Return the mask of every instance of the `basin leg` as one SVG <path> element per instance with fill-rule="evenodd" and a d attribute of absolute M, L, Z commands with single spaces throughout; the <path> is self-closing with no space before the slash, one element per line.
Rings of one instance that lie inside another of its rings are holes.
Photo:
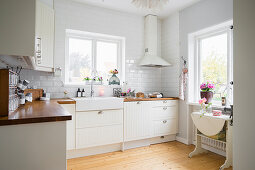
<path fill-rule="evenodd" d="M 224 170 L 222 169 L 229 168 L 231 166 L 232 166 L 231 160 L 230 162 L 227 158 L 225 162 L 219 169 L 220 170 Z"/>
<path fill-rule="evenodd" d="M 203 153 L 207 153 L 208 151 L 207 150 L 202 148 L 201 136 L 198 136 L 196 133 L 196 140 L 197 138 L 196 142 L 196 146 L 194 150 L 195 151 L 193 151 L 189 154 L 189 158 L 190 158 L 195 155 L 197 155 Z"/>
<path fill-rule="evenodd" d="M 230 121 L 228 121 L 227 124 L 226 139 L 226 158 L 225 162 L 220 168 L 220 170 L 223 170 L 225 168 L 230 168 L 228 167 L 232 166 L 232 158 L 233 160 L 232 155 L 232 126 L 230 125 Z"/>

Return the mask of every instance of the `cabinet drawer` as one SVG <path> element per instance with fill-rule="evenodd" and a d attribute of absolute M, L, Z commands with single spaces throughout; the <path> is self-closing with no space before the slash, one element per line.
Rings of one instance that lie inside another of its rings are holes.
<path fill-rule="evenodd" d="M 104 110 L 102 111 L 96 111 L 80 112 L 76 112 L 76 128 L 80 128 L 93 127 L 102 126 L 119 124 L 123 124 L 123 110 Z"/>
<path fill-rule="evenodd" d="M 173 118 L 172 119 L 168 119 L 162 120 L 154 121 L 154 136 L 168 135 L 172 134 L 176 134 L 177 132 L 177 119 Z"/>
<path fill-rule="evenodd" d="M 76 133 L 76 146 L 78 149 L 96 146 L 105 145 L 110 144 L 119 143 L 123 141 L 123 125 L 114 125 L 110 126 L 106 126 L 98 127 L 91 128 L 77 129 Z"/>
<path fill-rule="evenodd" d="M 177 111 L 178 113 L 177 106 L 165 106 L 163 107 L 153 107 L 152 110 L 152 116 L 153 120 L 158 120 L 166 118 L 176 118 L 177 116 Z"/>
<path fill-rule="evenodd" d="M 160 100 L 158 101 L 153 101 L 152 103 L 152 107 L 158 107 L 163 106 L 161 107 L 166 106 L 177 106 L 178 104 L 178 100 Z"/>

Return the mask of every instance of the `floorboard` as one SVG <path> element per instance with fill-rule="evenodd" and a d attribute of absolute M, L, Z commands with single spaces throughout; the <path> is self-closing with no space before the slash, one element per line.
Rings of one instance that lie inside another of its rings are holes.
<path fill-rule="evenodd" d="M 225 157 L 216 154 L 211 152 L 188 158 L 188 154 L 194 149 L 194 145 L 186 145 L 176 141 L 152 145 L 150 146 L 127 150 L 123 152 L 119 151 L 110 153 L 96 155 L 72 159 L 67 160 L 67 170 L 218 170 L 220 166 L 224 163 Z M 225 170 L 232 170 L 232 166 L 231 168 Z"/>

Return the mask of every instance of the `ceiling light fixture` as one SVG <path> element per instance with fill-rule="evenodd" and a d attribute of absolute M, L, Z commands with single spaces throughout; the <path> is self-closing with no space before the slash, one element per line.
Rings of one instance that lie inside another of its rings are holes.
<path fill-rule="evenodd" d="M 170 1 L 168 0 L 132 0 L 132 2 L 136 7 L 144 9 L 161 9 L 163 6 L 164 5 Z"/>

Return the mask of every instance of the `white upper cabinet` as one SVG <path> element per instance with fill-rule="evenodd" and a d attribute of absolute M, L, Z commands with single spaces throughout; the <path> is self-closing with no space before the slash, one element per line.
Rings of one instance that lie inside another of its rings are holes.
<path fill-rule="evenodd" d="M 54 10 L 48 6 L 39 1 L 37 1 L 36 6 L 36 54 L 35 52 L 36 59 L 36 63 L 38 67 L 37 69 L 40 70 L 45 71 L 49 70 L 53 68 L 54 50 Z"/>
<path fill-rule="evenodd" d="M 0 19 L 1 23 L 0 30 L 0 54 L 3 55 L 29 56 L 33 56 L 35 51 L 35 16 L 36 18 L 35 12 L 36 0 L 0 0 Z"/>
<path fill-rule="evenodd" d="M 5 56 L 26 56 L 30 57 L 34 69 L 42 71 L 47 71 L 52 72 L 54 67 L 53 63 L 54 59 L 54 11 L 52 6 L 44 4 L 44 3 L 38 0 L 1 0 L 0 5 L 0 19 L 1 23 L 0 32 L 0 55 Z"/>

